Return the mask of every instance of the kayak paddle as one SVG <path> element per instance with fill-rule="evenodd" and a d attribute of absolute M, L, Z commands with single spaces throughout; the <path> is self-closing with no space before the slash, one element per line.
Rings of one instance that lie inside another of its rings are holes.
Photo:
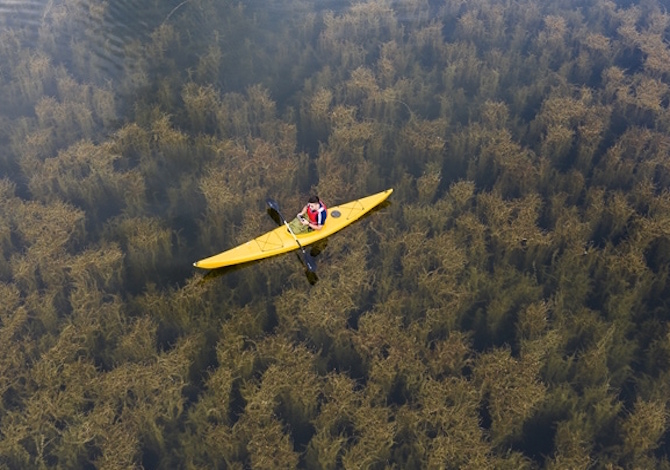
<path fill-rule="evenodd" d="M 266 201 L 267 205 L 275 211 L 276 211 L 284 225 L 286 225 L 289 232 L 293 237 L 295 241 L 300 249 L 302 253 L 305 264 L 310 272 L 316 272 L 316 263 L 312 256 L 308 254 L 298 239 L 288 223 L 281 213 L 278 204 L 275 200 L 268 198 Z"/>

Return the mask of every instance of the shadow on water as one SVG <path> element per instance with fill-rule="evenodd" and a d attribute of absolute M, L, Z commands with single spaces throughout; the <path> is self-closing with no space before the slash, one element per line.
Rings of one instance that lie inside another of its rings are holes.
<path fill-rule="evenodd" d="M 255 261 L 251 261 L 246 263 L 209 270 L 205 272 L 200 282 L 200 283 L 204 284 L 233 273 L 240 271 L 249 267 L 258 264 L 264 260 L 257 260 Z"/>
<path fill-rule="evenodd" d="M 241 271 L 250 267 L 261 263 L 267 261 L 266 259 L 262 259 L 231 266 L 209 270 L 203 276 L 200 282 L 203 283 L 207 283 L 236 272 Z M 302 258 L 298 253 L 294 253 L 302 265 L 304 270 L 305 275 L 310 285 L 315 285 L 318 280 L 317 274 L 308 270 Z M 313 254 L 312 256 L 317 256 Z"/>

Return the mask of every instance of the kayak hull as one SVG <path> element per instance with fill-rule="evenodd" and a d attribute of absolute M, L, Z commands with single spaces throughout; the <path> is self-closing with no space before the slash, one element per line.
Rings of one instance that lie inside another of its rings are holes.
<path fill-rule="evenodd" d="M 300 248 L 284 224 L 275 229 L 243 244 L 213 256 L 194 262 L 195 267 L 205 269 L 214 269 L 254 261 L 289 252 Z M 389 189 L 378 193 L 333 207 L 328 209 L 328 216 L 321 230 L 296 235 L 302 246 L 307 246 L 333 234 L 353 223 L 387 199 L 394 190 Z"/>

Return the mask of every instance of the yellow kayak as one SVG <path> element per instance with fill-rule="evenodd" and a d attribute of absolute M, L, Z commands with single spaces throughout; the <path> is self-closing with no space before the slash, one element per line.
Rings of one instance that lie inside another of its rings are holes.
<path fill-rule="evenodd" d="M 241 245 L 213 256 L 195 262 L 193 266 L 204 269 L 212 269 L 224 267 L 261 259 L 293 251 L 299 248 L 294 238 L 288 231 L 285 224 L 277 228 Z M 388 198 L 394 189 L 387 190 L 359 199 L 327 209 L 328 215 L 322 229 L 297 235 L 302 246 L 306 246 L 327 237 L 353 223 Z"/>

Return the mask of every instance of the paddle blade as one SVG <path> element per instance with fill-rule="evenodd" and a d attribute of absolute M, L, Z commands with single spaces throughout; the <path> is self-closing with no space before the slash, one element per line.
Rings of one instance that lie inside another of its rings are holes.
<path fill-rule="evenodd" d="M 310 272 L 311 272 L 315 273 L 317 268 L 315 259 L 306 251 L 303 251 L 304 258 L 305 264 Z"/>
<path fill-rule="evenodd" d="M 266 204 L 272 209 L 279 213 L 280 213 L 280 211 L 278 203 L 274 200 L 270 198 L 267 198 L 266 200 Z"/>

